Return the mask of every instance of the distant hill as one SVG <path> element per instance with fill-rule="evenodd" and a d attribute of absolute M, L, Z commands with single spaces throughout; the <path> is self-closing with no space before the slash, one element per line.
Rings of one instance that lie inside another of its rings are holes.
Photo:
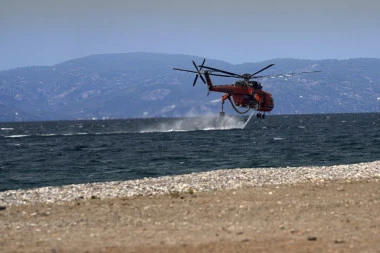
<path fill-rule="evenodd" d="M 195 56 L 149 53 L 128 53 L 126 54 L 115 54 L 95 55 L 67 61 L 53 66 L 39 66 L 13 69 L 0 72 L 0 121 L 62 120 L 83 119 L 163 117 L 176 117 L 220 112 L 220 102 L 214 101 L 221 98 L 222 93 L 212 93 L 207 97 L 207 87 L 200 82 L 192 88 L 193 74 L 174 71 L 173 67 L 193 69 L 192 60 L 200 64 L 203 59 Z M 263 62 L 234 65 L 227 62 L 206 59 L 207 65 L 237 73 L 252 73 L 270 63 L 276 64 L 262 74 L 272 74 L 316 70 L 323 72 L 276 79 L 261 80 L 265 90 L 273 94 L 275 105 L 272 114 L 375 112 L 380 112 L 380 59 L 320 60 L 276 59 Z M 226 84 L 235 82 L 234 78 L 213 78 L 214 84 Z M 231 107 L 226 103 L 226 108 Z"/>

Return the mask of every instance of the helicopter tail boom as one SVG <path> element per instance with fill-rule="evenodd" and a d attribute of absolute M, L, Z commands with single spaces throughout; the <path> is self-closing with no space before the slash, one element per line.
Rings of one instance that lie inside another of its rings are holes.
<path fill-rule="evenodd" d="M 207 86 L 210 92 L 214 90 L 214 86 L 213 85 L 209 74 L 208 71 L 205 71 L 204 74 L 206 81 Z"/>

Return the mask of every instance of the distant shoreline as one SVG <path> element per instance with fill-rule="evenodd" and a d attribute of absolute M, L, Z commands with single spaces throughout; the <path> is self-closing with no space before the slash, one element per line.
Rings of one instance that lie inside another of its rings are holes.
<path fill-rule="evenodd" d="M 129 120 L 141 120 L 160 119 L 164 119 L 171 120 L 180 119 L 203 118 L 219 118 L 218 113 L 208 114 L 195 116 L 161 117 L 140 117 L 108 118 L 104 119 L 100 118 L 92 118 L 70 119 L 53 119 L 37 120 L 15 121 L 0 121 L 0 124 L 5 125 L 7 129 L 10 124 L 39 123 L 60 122 L 66 122 L 97 121 L 106 121 Z M 365 111 L 361 112 L 331 112 L 309 113 L 281 113 L 271 112 L 269 117 L 278 116 L 297 116 L 326 115 L 326 116 L 333 115 L 343 115 L 350 114 L 354 115 L 363 114 L 380 114 L 380 112 L 376 111 Z M 249 114 L 243 115 L 237 115 L 232 113 L 228 116 L 235 117 L 249 117 Z M 7 130 L 5 129 L 1 129 L 2 131 Z"/>

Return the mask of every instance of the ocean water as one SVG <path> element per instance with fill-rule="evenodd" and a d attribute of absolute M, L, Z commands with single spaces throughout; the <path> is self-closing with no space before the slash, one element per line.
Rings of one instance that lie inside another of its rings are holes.
<path fill-rule="evenodd" d="M 245 168 L 259 168 L 274 167 L 345 164 L 380 160 L 380 113 L 362 114 L 280 115 L 269 115 L 264 120 L 253 117 L 249 122 L 247 117 L 228 116 L 222 119 L 218 117 L 139 119 L 84 121 L 31 122 L 21 123 L 0 123 L 0 191 L 80 183 L 135 179 L 147 177 L 154 177 L 222 169 Z"/>

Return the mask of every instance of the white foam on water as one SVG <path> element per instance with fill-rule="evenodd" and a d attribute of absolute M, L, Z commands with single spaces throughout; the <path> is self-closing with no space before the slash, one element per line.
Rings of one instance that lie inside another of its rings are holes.
<path fill-rule="evenodd" d="M 57 136 L 57 134 L 42 134 L 39 136 L 48 137 L 53 136 Z"/>
<path fill-rule="evenodd" d="M 162 123 L 153 127 L 146 128 L 139 131 L 141 133 L 164 132 L 175 132 L 198 131 L 222 130 L 239 129 L 243 129 L 249 121 L 244 122 L 242 118 L 239 118 L 235 116 L 226 115 L 222 117 L 208 116 L 210 117 L 200 117 L 177 119 L 166 123 Z"/>
<path fill-rule="evenodd" d="M 19 138 L 28 137 L 31 135 L 12 135 L 8 136 L 3 136 L 6 138 Z"/>

